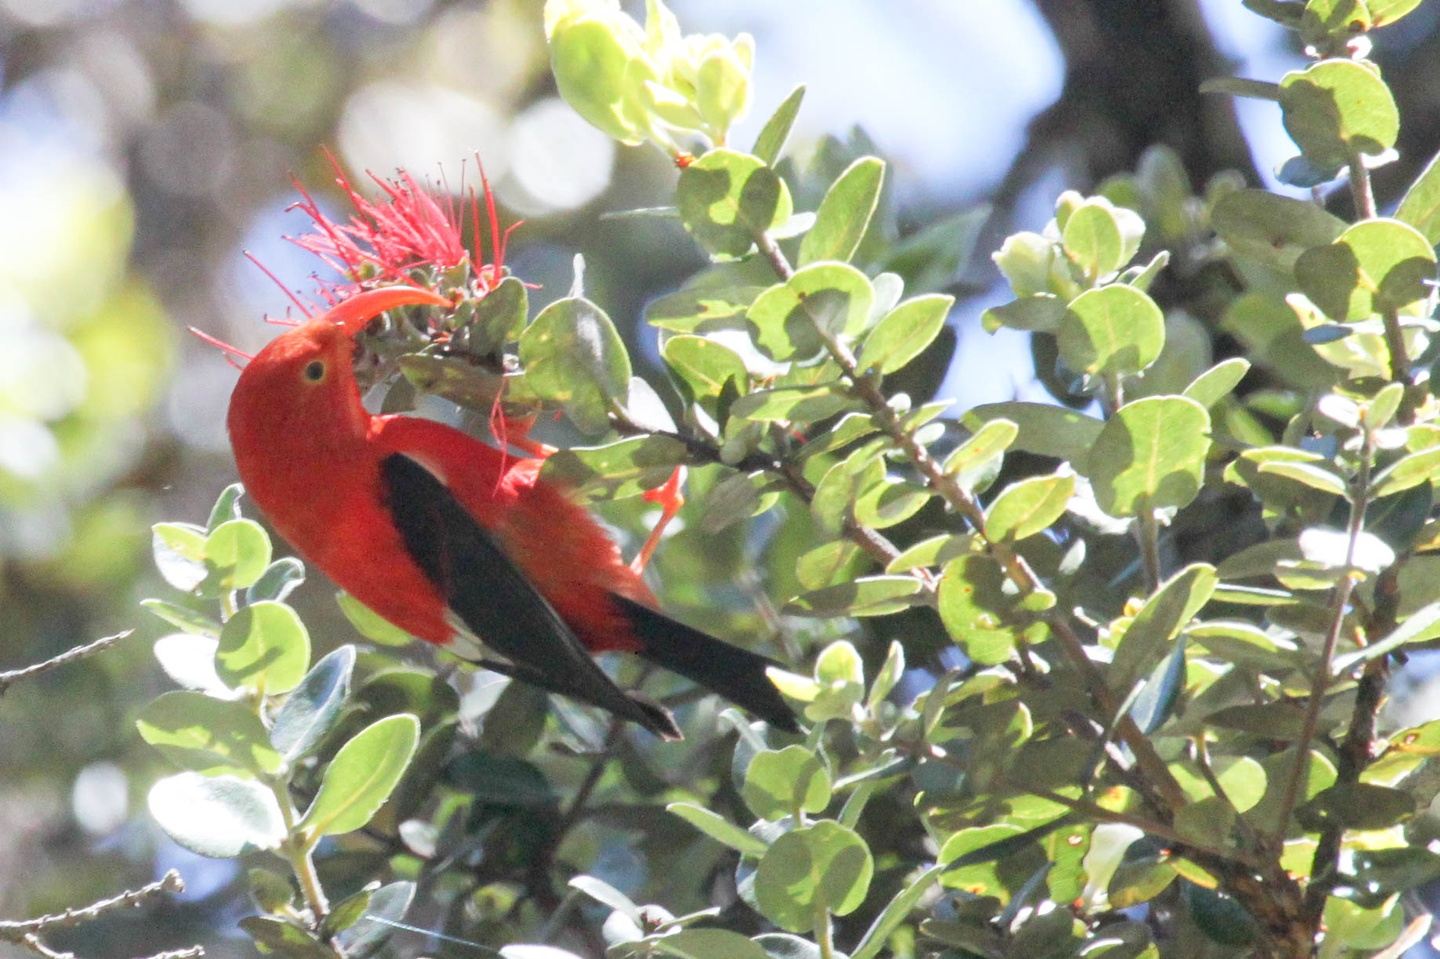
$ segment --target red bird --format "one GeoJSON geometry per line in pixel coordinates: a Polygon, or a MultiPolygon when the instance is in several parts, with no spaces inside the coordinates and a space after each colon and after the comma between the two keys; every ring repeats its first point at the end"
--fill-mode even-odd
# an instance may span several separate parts
{"type": "Polygon", "coordinates": [[[406,285],[362,292],[272,341],[244,366],[231,398],[227,426],[244,487],[280,534],[304,557],[360,602],[414,636],[474,658],[482,643],[505,661],[492,666],[539,687],[602,707],[667,739],[681,736],[669,712],[641,695],[620,690],[587,654],[612,650],[635,653],[709,688],[780,728],[796,730],[796,719],[766,675],[767,659],[720,641],[657,612],[655,598],[596,521],[561,489],[539,477],[542,460],[511,457],[445,424],[404,415],[373,416],[363,406],[352,366],[356,335],[379,313],[407,304],[449,305],[433,293],[406,285]]]}

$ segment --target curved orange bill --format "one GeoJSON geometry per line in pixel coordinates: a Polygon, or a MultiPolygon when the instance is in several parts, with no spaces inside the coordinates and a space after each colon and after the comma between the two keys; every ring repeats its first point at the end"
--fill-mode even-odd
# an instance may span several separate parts
{"type": "Polygon", "coordinates": [[[372,319],[381,313],[399,306],[418,304],[448,307],[452,305],[450,301],[428,290],[408,285],[398,285],[365,291],[343,301],[327,311],[322,318],[338,325],[349,335],[355,335],[361,332],[372,319]]]}

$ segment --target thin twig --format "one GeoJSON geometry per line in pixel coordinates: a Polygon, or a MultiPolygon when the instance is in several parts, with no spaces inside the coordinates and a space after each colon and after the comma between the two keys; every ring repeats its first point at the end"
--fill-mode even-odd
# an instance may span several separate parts
{"type": "Polygon", "coordinates": [[[1159,547],[1159,527],[1154,509],[1147,506],[1140,511],[1136,528],[1136,534],[1140,547],[1142,562],[1144,568],[1147,590],[1153,593],[1159,586],[1163,577],[1159,547]]]}
{"type": "MultiPolygon", "coordinates": [[[[1205,735],[1201,733],[1192,738],[1194,757],[1203,777],[1216,796],[1238,813],[1240,809],[1232,800],[1215,772],[1208,753],[1208,746],[1205,735]]],[[[1241,834],[1250,847],[1261,853],[1269,851],[1266,840],[1243,815],[1237,815],[1236,822],[1241,834]]]]}
{"type": "Polygon", "coordinates": [[[61,912],[24,920],[0,921],[0,939],[17,943],[24,934],[38,932],[57,927],[70,927],[95,920],[106,913],[140,906],[161,895],[184,892],[184,883],[179,873],[172,869],[159,880],[133,890],[127,890],[118,894],[83,907],[71,908],[61,912]]]}
{"type": "Polygon", "coordinates": [[[312,918],[314,928],[318,929],[330,910],[330,905],[315,866],[313,854],[314,842],[299,825],[300,817],[287,782],[279,780],[270,783],[271,789],[279,807],[286,836],[278,851],[290,866],[312,918]]]}
{"type": "MultiPolygon", "coordinates": [[[[1391,381],[1408,385],[1411,377],[1411,371],[1398,312],[1394,307],[1382,307],[1380,311],[1384,333],[1384,337],[1390,357],[1391,381]]],[[[1351,156],[1349,167],[1349,186],[1358,220],[1374,219],[1377,215],[1377,207],[1370,175],[1361,156],[1357,153],[1351,156]]]]}
{"type": "MultiPolygon", "coordinates": [[[[158,896],[183,892],[184,884],[178,871],[170,870],[161,879],[136,889],[126,891],[83,907],[78,907],[25,920],[0,921],[0,941],[10,942],[23,947],[45,959],[77,959],[74,953],[53,949],[39,937],[46,930],[71,927],[97,920],[108,913],[142,907],[158,896]]],[[[204,947],[198,945],[187,948],[160,952],[145,959],[198,959],[205,955],[204,947]]],[[[107,638],[112,642],[120,637],[107,638]]]]}
{"type": "Polygon", "coordinates": [[[12,684],[38,676],[77,661],[104,650],[132,634],[134,630],[125,631],[95,640],[89,643],[74,647],[52,658],[36,664],[0,673],[0,695],[4,694],[12,684]]]}
{"type": "Polygon", "coordinates": [[[1357,583],[1354,566],[1359,537],[1362,532],[1369,495],[1371,464],[1374,452],[1374,435],[1367,429],[1365,433],[1359,472],[1354,485],[1347,532],[1347,543],[1342,577],[1336,587],[1332,599],[1331,620],[1312,682],[1299,738],[1296,743],[1296,757],[1283,791],[1276,823],[1276,842],[1282,841],[1301,791],[1309,766],[1309,749],[1315,738],[1326,693],[1330,685],[1334,656],[1344,624],[1351,595],[1357,583]]]}
{"type": "MultiPolygon", "coordinates": [[[[1380,657],[1368,662],[1357,685],[1355,703],[1346,735],[1338,750],[1336,766],[1336,783],[1343,786],[1356,783],[1372,759],[1378,718],[1389,673],[1389,657],[1380,657]]],[[[1305,905],[1309,921],[1318,924],[1338,869],[1344,826],[1338,822],[1326,826],[1320,831],[1310,870],[1311,881],[1306,891],[1305,905]]],[[[1367,635],[1383,635],[1395,629],[1400,600],[1398,581],[1401,562],[1397,562],[1382,573],[1376,582],[1374,611],[1365,624],[1367,635]]]]}
{"type": "Polygon", "coordinates": [[[1377,209],[1369,172],[1359,154],[1352,156],[1349,166],[1349,184],[1358,219],[1374,219],[1377,215],[1377,209]]]}

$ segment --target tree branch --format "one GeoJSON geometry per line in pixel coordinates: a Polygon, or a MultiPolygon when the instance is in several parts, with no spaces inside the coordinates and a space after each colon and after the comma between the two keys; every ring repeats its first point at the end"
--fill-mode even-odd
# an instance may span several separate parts
{"type": "Polygon", "coordinates": [[[0,695],[4,694],[12,684],[44,674],[58,668],[83,659],[106,649],[132,634],[134,630],[126,630],[122,632],[95,640],[89,643],[74,647],[52,658],[36,664],[0,673],[0,695]]]}
{"type": "MultiPolygon", "coordinates": [[[[184,892],[184,881],[176,870],[170,870],[161,879],[136,889],[126,891],[83,907],[78,907],[29,919],[0,921],[0,940],[21,946],[46,959],[76,959],[75,954],[53,949],[41,939],[40,934],[53,929],[72,927],[94,921],[109,913],[138,908],[161,896],[184,892]]],[[[146,959],[196,959],[205,955],[203,947],[197,946],[160,952],[146,959]]],[[[107,639],[111,643],[127,633],[107,639]]]]}

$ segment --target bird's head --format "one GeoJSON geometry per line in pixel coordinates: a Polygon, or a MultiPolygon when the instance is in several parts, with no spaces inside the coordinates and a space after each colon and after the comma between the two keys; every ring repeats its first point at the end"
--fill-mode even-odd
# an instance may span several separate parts
{"type": "Polygon", "coordinates": [[[379,314],[399,306],[418,304],[449,306],[448,301],[430,291],[410,286],[395,286],[365,291],[341,302],[324,313],[274,339],[244,365],[231,397],[227,424],[238,461],[243,461],[250,449],[283,447],[288,438],[337,438],[363,433],[367,421],[353,370],[356,336],[379,314]]]}

